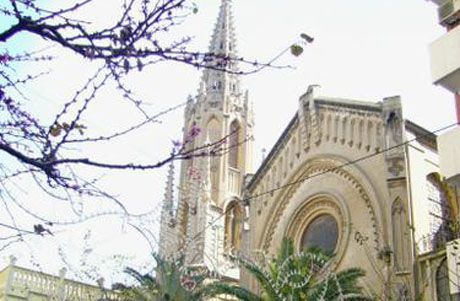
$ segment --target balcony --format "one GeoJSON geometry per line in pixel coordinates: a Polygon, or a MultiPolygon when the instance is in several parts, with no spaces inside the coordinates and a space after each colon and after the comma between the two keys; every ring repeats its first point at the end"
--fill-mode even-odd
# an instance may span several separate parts
{"type": "Polygon", "coordinates": [[[439,23],[444,26],[447,27],[453,26],[457,23],[459,18],[460,4],[460,0],[443,0],[443,2],[439,5],[438,10],[438,15],[439,23]]]}
{"type": "Polygon", "coordinates": [[[99,287],[85,284],[70,280],[22,268],[15,266],[11,266],[0,273],[7,279],[5,287],[1,290],[6,300],[56,300],[81,301],[100,300],[120,300],[120,297],[115,293],[103,290],[99,287]]]}
{"type": "Polygon", "coordinates": [[[438,145],[440,160],[440,166],[442,175],[453,185],[457,186],[460,182],[460,126],[458,126],[453,129],[449,130],[448,132],[444,133],[438,137],[438,145]]]}
{"type": "Polygon", "coordinates": [[[441,230],[436,233],[428,234],[423,236],[417,243],[417,254],[421,255],[429,253],[435,253],[445,249],[446,243],[452,240],[455,236],[449,231],[445,230],[441,230]]]}
{"type": "Polygon", "coordinates": [[[454,93],[460,93],[460,26],[456,27],[435,41],[430,46],[431,68],[432,78],[434,84],[439,85],[454,93]]]}

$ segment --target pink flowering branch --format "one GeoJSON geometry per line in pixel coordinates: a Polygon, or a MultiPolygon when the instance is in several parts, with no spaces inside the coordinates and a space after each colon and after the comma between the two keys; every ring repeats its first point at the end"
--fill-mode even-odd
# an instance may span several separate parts
{"type": "MultiPolygon", "coordinates": [[[[191,37],[185,35],[174,39],[170,33],[197,11],[192,0],[84,0],[62,1],[8,0],[0,3],[0,16],[3,25],[0,34],[0,152],[0,199],[7,204],[12,203],[24,213],[38,220],[33,229],[18,227],[10,231],[18,231],[6,240],[22,239],[23,235],[50,236],[55,232],[42,213],[32,210],[28,199],[24,203],[16,199],[16,194],[9,191],[13,187],[21,187],[21,181],[34,184],[52,201],[57,200],[71,204],[85,198],[109,200],[118,215],[129,216],[121,201],[110,193],[96,186],[100,178],[83,176],[82,170],[98,171],[125,170],[143,171],[157,169],[173,161],[186,160],[198,157],[214,157],[224,155],[232,148],[246,142],[248,138],[229,146],[230,137],[233,133],[219,140],[197,146],[202,130],[195,125],[188,132],[184,141],[173,141],[173,152],[164,155],[161,160],[143,163],[127,158],[116,161],[98,159],[89,150],[91,144],[115,142],[124,138],[135,132],[157,124],[168,114],[181,108],[184,104],[172,105],[161,111],[153,113],[147,110],[146,102],[129,86],[131,74],[145,71],[161,62],[178,63],[201,69],[210,69],[226,73],[251,74],[267,67],[285,68],[276,65],[274,60],[261,63],[238,56],[191,49],[191,37]],[[48,62],[54,60],[61,51],[82,59],[90,66],[95,67],[95,72],[66,97],[51,105],[49,114],[44,117],[34,112],[34,105],[39,103],[30,88],[38,79],[49,75],[48,62]],[[99,134],[86,123],[87,117],[105,90],[114,87],[121,101],[130,105],[138,117],[122,127],[112,126],[108,133],[99,134]],[[93,4],[108,2],[115,14],[106,26],[98,26],[82,16],[83,9],[91,9],[93,4]],[[45,46],[39,49],[29,49],[21,54],[12,42],[19,37],[40,39],[45,46]],[[37,67],[46,69],[31,73],[30,69],[37,67]],[[237,63],[239,68],[233,68],[237,63]]],[[[87,216],[83,215],[69,222],[53,220],[52,224],[68,225],[111,214],[110,210],[87,216]]],[[[0,245],[1,250],[10,244],[0,245]]],[[[104,116],[109,119],[110,110],[104,116]]],[[[15,215],[10,215],[12,222],[15,215]]]]}

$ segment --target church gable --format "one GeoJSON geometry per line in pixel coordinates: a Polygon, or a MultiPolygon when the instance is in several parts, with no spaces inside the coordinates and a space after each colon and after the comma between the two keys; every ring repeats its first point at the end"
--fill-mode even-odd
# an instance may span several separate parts
{"type": "MultiPolygon", "coordinates": [[[[398,280],[406,283],[411,272],[408,266],[412,260],[410,223],[407,209],[398,211],[394,208],[409,208],[407,157],[405,145],[407,140],[406,131],[418,137],[423,129],[403,120],[400,97],[389,97],[380,102],[368,102],[320,96],[313,85],[299,100],[299,109],[257,172],[246,187],[250,207],[248,221],[247,251],[249,256],[253,253],[274,254],[285,236],[292,238],[298,251],[314,242],[323,244],[336,255],[335,267],[339,269],[358,266],[366,270],[366,281],[379,293],[383,288],[374,284],[379,283],[379,274],[386,269],[390,273],[390,265],[398,274],[398,280]],[[318,236],[315,227],[324,227],[324,231],[333,231],[318,236]],[[399,207],[392,202],[397,199],[399,207]]],[[[421,142],[429,146],[429,137],[421,142]]]]}
{"type": "MultiPolygon", "coordinates": [[[[315,95],[317,87],[311,85],[306,93],[299,98],[299,109],[268,155],[265,159],[247,187],[250,192],[254,192],[260,183],[267,191],[267,187],[275,188],[274,184],[281,184],[288,174],[298,164],[300,157],[308,157],[312,154],[325,153],[320,151],[324,148],[337,150],[341,148],[354,154],[363,155],[383,150],[383,135],[382,103],[376,103],[319,96],[315,95]]],[[[339,154],[344,154],[340,150],[339,154]]]]}

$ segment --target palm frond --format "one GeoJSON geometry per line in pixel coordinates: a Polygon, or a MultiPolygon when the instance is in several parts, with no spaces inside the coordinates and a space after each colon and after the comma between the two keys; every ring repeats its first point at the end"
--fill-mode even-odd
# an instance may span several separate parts
{"type": "Polygon", "coordinates": [[[263,268],[252,262],[241,258],[236,258],[237,262],[244,268],[253,276],[254,276],[259,283],[262,288],[268,296],[270,298],[272,298],[272,300],[276,300],[278,298],[279,294],[275,281],[271,277],[263,268]]]}
{"type": "Polygon", "coordinates": [[[199,291],[197,295],[202,298],[205,297],[216,297],[222,295],[228,295],[233,296],[241,300],[250,301],[263,301],[260,297],[246,289],[242,287],[235,285],[225,283],[221,282],[213,282],[202,287],[199,291]]]}

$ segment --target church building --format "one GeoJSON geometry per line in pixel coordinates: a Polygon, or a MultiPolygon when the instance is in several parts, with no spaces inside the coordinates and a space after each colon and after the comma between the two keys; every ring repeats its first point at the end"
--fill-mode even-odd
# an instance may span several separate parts
{"type": "MultiPolygon", "coordinates": [[[[423,290],[417,259],[420,255],[432,252],[437,246],[451,238],[445,221],[449,219],[448,202],[438,171],[436,136],[412,122],[404,118],[400,97],[394,96],[378,100],[362,101],[321,95],[319,86],[311,85],[298,100],[298,109],[272,149],[259,167],[253,169],[253,144],[252,140],[254,121],[251,103],[247,92],[242,90],[237,64],[229,66],[231,73],[210,69],[204,70],[197,96],[188,100],[184,116],[184,142],[188,142],[191,130],[196,127],[202,131],[192,140],[190,147],[196,147],[228,137],[229,150],[221,156],[195,158],[183,161],[181,165],[178,202],[174,202],[174,167],[171,166],[162,212],[159,251],[161,256],[170,257],[185,254],[187,264],[206,267],[210,272],[227,280],[237,282],[257,293],[257,283],[229,260],[229,255],[240,255],[261,261],[276,253],[284,237],[291,238],[299,252],[306,247],[315,246],[334,254],[333,268],[337,270],[357,266],[367,272],[361,283],[368,295],[384,299],[411,300],[423,290]]],[[[222,0],[209,51],[227,56],[236,55],[236,37],[230,0],[222,0]]]]}

